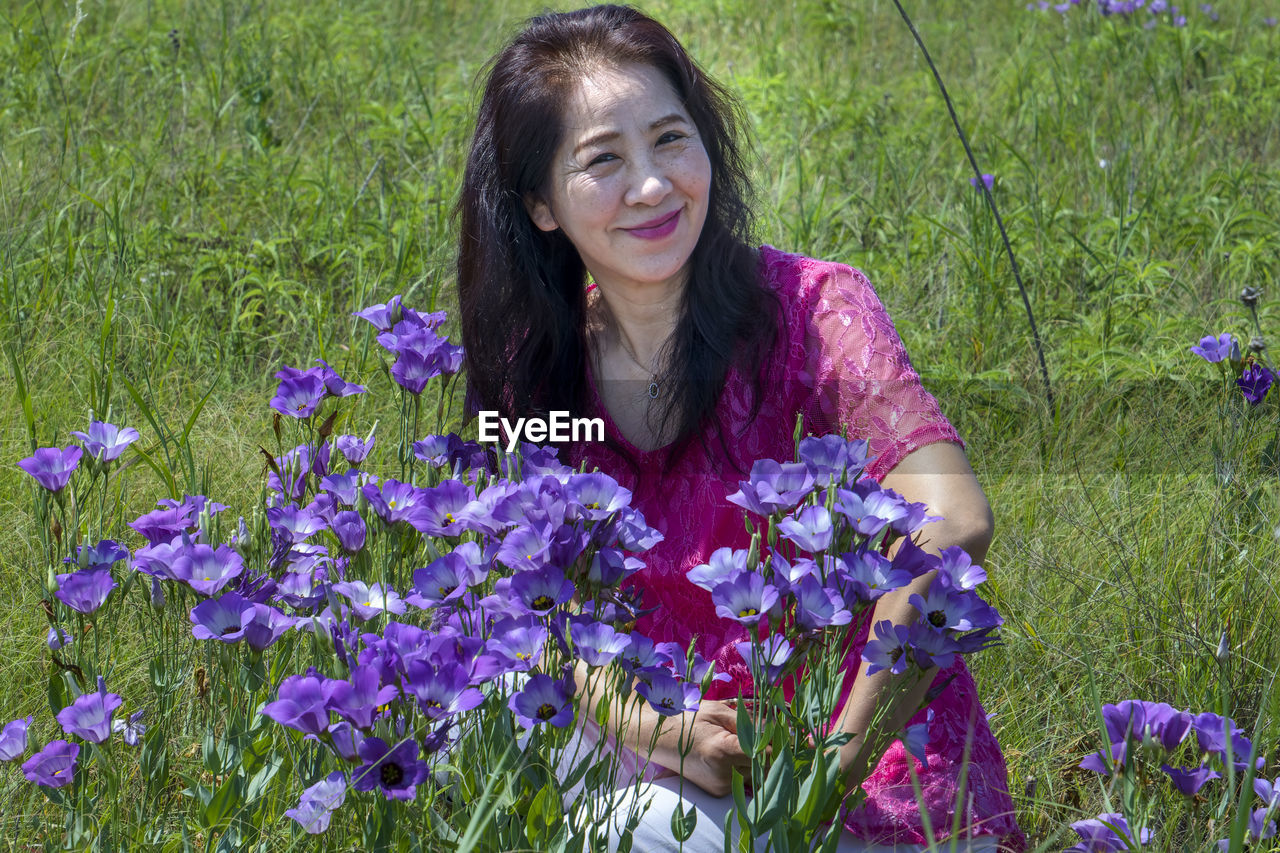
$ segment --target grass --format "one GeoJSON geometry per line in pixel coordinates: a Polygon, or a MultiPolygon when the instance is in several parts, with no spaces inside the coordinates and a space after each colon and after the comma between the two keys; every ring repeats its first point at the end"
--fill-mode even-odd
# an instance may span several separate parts
{"type": "MultiPolygon", "coordinates": [[[[1275,327],[1280,203],[1279,31],[1261,24],[1275,8],[1262,0],[1223,4],[1217,24],[1192,11],[1186,29],[1142,27],[1078,10],[1066,16],[976,0],[909,9],[935,57],[1003,213],[1039,321],[1059,405],[1047,409],[1024,314],[998,235],[968,182],[967,165],[930,78],[891,3],[672,1],[647,4],[742,101],[754,138],[762,241],[866,269],[894,317],[915,363],[962,434],[998,518],[991,594],[1008,620],[1004,647],[980,656],[976,673],[1007,757],[1020,821],[1037,842],[1099,809],[1097,783],[1073,766],[1097,745],[1085,685],[1091,672],[1106,702],[1134,696],[1207,711],[1227,695],[1233,713],[1276,760],[1280,607],[1271,573],[1277,559],[1277,473],[1263,453],[1276,428],[1274,411],[1239,413],[1187,346],[1206,333],[1252,334],[1236,295],[1246,284],[1263,288],[1262,329],[1275,327]],[[1213,656],[1225,631],[1232,655],[1224,665],[1213,656]]],[[[400,292],[411,304],[452,307],[453,206],[474,102],[474,80],[488,57],[538,4],[518,2],[160,2],[8,3],[0,13],[0,347],[0,456],[12,462],[108,413],[141,429],[157,470],[138,469],[121,497],[121,519],[145,512],[160,495],[202,490],[239,509],[257,499],[273,370],[322,355],[347,375],[371,377],[383,368],[349,312],[400,292]],[[22,378],[30,409],[14,390],[22,378]]],[[[39,600],[45,565],[26,475],[0,465],[0,511],[9,544],[0,555],[0,596],[12,603],[9,630],[0,637],[0,710],[5,720],[42,709],[49,664],[39,600]]],[[[2,821],[15,829],[42,807],[21,777],[7,773],[2,821]]],[[[363,407],[359,419],[394,424],[394,413],[363,407]]]]}

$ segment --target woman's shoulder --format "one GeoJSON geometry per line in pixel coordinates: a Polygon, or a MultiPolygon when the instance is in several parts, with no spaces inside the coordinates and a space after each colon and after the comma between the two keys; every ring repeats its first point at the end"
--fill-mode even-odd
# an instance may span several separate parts
{"type": "Polygon", "coordinates": [[[866,275],[860,270],[847,264],[814,258],[781,250],[765,243],[759,250],[761,274],[766,284],[774,290],[786,305],[807,313],[812,310],[828,306],[834,301],[842,303],[861,303],[869,299],[879,301],[866,275]]]}

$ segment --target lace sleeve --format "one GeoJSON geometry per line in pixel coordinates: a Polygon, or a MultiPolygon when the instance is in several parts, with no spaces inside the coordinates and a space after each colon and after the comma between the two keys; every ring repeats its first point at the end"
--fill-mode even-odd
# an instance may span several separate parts
{"type": "Polygon", "coordinates": [[[866,470],[875,478],[881,478],[912,451],[938,440],[965,444],[942,413],[935,398],[925,390],[880,299],[862,272],[841,264],[814,262],[805,275],[803,333],[806,363],[802,375],[812,381],[812,392],[804,411],[807,425],[814,434],[838,433],[847,425],[850,438],[866,438],[875,458],[866,470]]]}

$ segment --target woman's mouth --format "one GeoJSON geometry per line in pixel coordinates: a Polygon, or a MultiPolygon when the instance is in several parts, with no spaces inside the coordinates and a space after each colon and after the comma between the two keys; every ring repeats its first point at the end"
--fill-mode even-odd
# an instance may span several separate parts
{"type": "Polygon", "coordinates": [[[681,211],[677,210],[636,227],[623,229],[633,236],[648,240],[654,240],[664,238],[674,232],[678,224],[681,211]]]}

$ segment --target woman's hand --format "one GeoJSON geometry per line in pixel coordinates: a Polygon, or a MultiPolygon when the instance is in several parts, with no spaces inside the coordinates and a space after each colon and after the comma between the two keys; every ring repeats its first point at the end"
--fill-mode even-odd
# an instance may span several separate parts
{"type": "MultiPolygon", "coordinates": [[[[675,763],[666,765],[713,796],[726,797],[731,791],[732,770],[736,769],[749,778],[751,761],[741,748],[736,729],[736,710],[730,703],[714,700],[703,700],[697,712],[685,715],[683,741],[691,746],[681,762],[677,753],[675,763]]],[[[667,720],[668,732],[679,738],[680,726],[676,717],[667,720]]]]}

